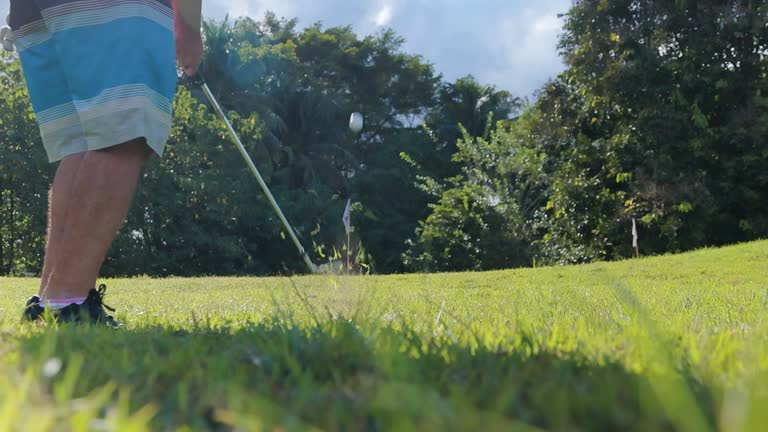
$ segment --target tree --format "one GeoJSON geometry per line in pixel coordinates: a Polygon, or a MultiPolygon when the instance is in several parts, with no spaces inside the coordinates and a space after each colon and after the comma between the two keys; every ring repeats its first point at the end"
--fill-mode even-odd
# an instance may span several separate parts
{"type": "MultiPolygon", "coordinates": [[[[578,0],[568,14],[559,46],[569,68],[540,91],[538,99],[514,128],[523,132],[510,144],[496,148],[479,145],[476,152],[458,151],[456,161],[463,176],[441,191],[441,200],[421,226],[410,258],[423,256],[432,267],[449,258],[436,252],[456,251],[470,260],[456,261],[455,268],[477,268],[486,265],[482,247],[477,251],[458,249],[462,235],[471,245],[480,245],[481,231],[464,229],[489,219],[491,206],[468,205],[492,197],[504,197],[498,184],[531,185],[511,174],[535,173],[532,191],[536,209],[521,212],[526,242],[540,262],[568,263],[631,257],[631,218],[636,218],[641,230],[640,252],[651,254],[754,239],[768,235],[768,145],[766,141],[766,61],[768,6],[754,2],[634,1],[578,0]],[[509,148],[535,155],[526,164],[504,163],[509,148]],[[486,154],[508,173],[464,156],[486,154]]],[[[513,194],[492,202],[508,201],[519,209],[528,208],[513,194]]],[[[516,220],[513,212],[500,220],[516,220]]]]}
{"type": "MultiPolygon", "coordinates": [[[[597,213],[607,223],[593,234],[614,245],[626,242],[626,229],[616,229],[616,223],[628,226],[630,217],[638,217],[646,234],[641,247],[651,253],[748,240],[768,233],[768,227],[764,205],[768,182],[765,171],[766,61],[759,48],[768,45],[767,6],[736,1],[716,2],[640,2],[630,1],[579,1],[568,14],[561,46],[569,67],[562,79],[572,88],[584,117],[575,126],[584,138],[581,150],[591,146],[601,148],[603,170],[594,176],[612,196],[611,211],[597,213]]],[[[627,248],[608,253],[608,257],[626,256],[627,248]]]]}
{"type": "Polygon", "coordinates": [[[339,218],[347,197],[351,197],[364,208],[359,234],[368,250],[372,252],[379,271],[401,271],[400,257],[407,237],[424,213],[424,196],[413,185],[416,176],[398,154],[428,145],[419,132],[408,132],[434,106],[439,80],[431,66],[419,57],[401,52],[403,40],[390,31],[360,39],[347,27],[323,28],[318,24],[297,32],[295,20],[280,20],[268,13],[261,24],[241,18],[233,23],[209,23],[205,28],[218,51],[206,53],[220,66],[205,74],[224,105],[241,113],[254,113],[263,123],[257,143],[265,174],[275,194],[292,197],[284,204],[288,213],[296,203],[303,209],[294,220],[303,233],[315,233],[314,242],[328,246],[337,242],[342,230],[339,218]],[[360,137],[354,138],[346,126],[352,111],[364,112],[367,127],[360,137]],[[412,201],[403,202],[402,214],[393,214],[392,202],[405,191],[412,201]],[[391,195],[382,194],[382,185],[391,185],[391,195]],[[412,143],[402,140],[406,135],[418,141],[412,143]],[[222,76],[221,86],[211,76],[222,76]]]}
{"type": "Polygon", "coordinates": [[[427,173],[432,177],[438,179],[446,179],[459,173],[459,166],[451,162],[457,150],[457,142],[463,138],[463,131],[467,132],[469,136],[487,138],[496,126],[497,122],[511,120],[517,116],[524,106],[523,100],[506,91],[498,90],[494,85],[483,85],[470,75],[459,79],[452,83],[443,83],[438,90],[437,104],[426,117],[425,123],[433,133],[437,150],[436,154],[441,162],[434,172],[427,173]]]}
{"type": "Polygon", "coordinates": [[[471,137],[487,137],[490,133],[488,120],[489,116],[494,120],[490,124],[491,128],[495,127],[497,121],[504,120],[510,120],[519,113],[523,106],[523,101],[506,91],[498,90],[494,85],[481,85],[472,75],[458,79],[455,83],[445,83],[440,87],[437,106],[426,119],[427,125],[438,134],[441,146],[456,149],[456,142],[463,138],[462,127],[471,137]]]}
{"type": "Polygon", "coordinates": [[[21,274],[39,271],[42,264],[44,240],[46,225],[47,191],[53,175],[53,167],[48,164],[26,88],[23,82],[20,64],[12,55],[4,53],[0,59],[0,92],[3,96],[0,100],[0,145],[0,274],[21,274]]]}
{"type": "Polygon", "coordinates": [[[544,88],[535,107],[541,119],[528,145],[546,152],[549,162],[542,167],[551,180],[546,205],[538,214],[534,225],[542,239],[536,242],[538,253],[551,262],[578,262],[631,256],[630,237],[631,218],[637,218],[641,232],[641,252],[650,254],[742,241],[764,236],[768,229],[764,208],[767,180],[765,173],[765,60],[757,51],[767,44],[766,7],[744,5],[740,2],[693,2],[579,1],[568,14],[560,45],[569,69],[544,88]]]}
{"type": "MultiPolygon", "coordinates": [[[[489,270],[523,266],[531,263],[533,237],[530,223],[541,205],[547,185],[547,180],[541,169],[546,157],[537,150],[525,146],[536,120],[534,113],[526,113],[519,120],[505,124],[501,121],[487,138],[471,136],[468,130],[463,130],[463,138],[457,142],[457,152],[452,159],[461,167],[461,174],[449,180],[448,186],[432,191],[439,194],[439,202],[429,205],[431,212],[416,231],[416,238],[410,241],[411,246],[403,259],[413,270],[431,271],[489,270]]],[[[488,123],[493,117],[489,114],[488,123]]]]}

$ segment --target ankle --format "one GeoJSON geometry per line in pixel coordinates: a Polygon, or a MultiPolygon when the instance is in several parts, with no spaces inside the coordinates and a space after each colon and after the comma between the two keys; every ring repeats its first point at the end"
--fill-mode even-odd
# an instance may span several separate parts
{"type": "Polygon", "coordinates": [[[53,310],[63,309],[73,304],[80,305],[86,301],[87,297],[73,297],[71,298],[48,298],[40,301],[41,305],[46,308],[53,310]]]}
{"type": "Polygon", "coordinates": [[[50,300],[61,300],[86,298],[91,288],[85,289],[81,288],[77,289],[70,287],[57,287],[55,288],[50,286],[44,289],[43,289],[40,295],[41,303],[50,300]]]}
{"type": "Polygon", "coordinates": [[[87,274],[78,276],[70,272],[54,271],[48,279],[42,281],[42,288],[40,294],[41,300],[56,299],[82,298],[88,296],[91,289],[93,289],[97,280],[97,275],[93,275],[91,271],[83,272],[87,274]],[[88,277],[82,277],[87,275],[88,277]]]}

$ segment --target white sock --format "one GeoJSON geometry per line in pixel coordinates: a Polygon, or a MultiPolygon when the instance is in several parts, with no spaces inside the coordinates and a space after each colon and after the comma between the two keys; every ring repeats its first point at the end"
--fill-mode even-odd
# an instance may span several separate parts
{"type": "Polygon", "coordinates": [[[79,305],[84,303],[87,297],[80,297],[76,298],[52,299],[41,300],[41,305],[51,310],[57,310],[65,308],[73,304],[77,304],[79,305]]]}

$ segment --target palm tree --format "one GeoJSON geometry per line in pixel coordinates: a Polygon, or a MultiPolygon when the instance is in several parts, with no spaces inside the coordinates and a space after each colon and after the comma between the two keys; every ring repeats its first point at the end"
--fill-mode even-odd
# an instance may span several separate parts
{"type": "Polygon", "coordinates": [[[450,149],[449,153],[454,153],[456,141],[462,137],[461,126],[473,137],[486,137],[494,126],[493,122],[501,120],[509,120],[519,113],[524,104],[523,100],[506,91],[498,91],[494,85],[481,85],[472,75],[459,79],[454,83],[445,83],[439,91],[439,108],[431,113],[427,119],[427,123],[440,137],[440,144],[444,147],[450,149]],[[489,117],[492,121],[489,129],[489,117]]]}

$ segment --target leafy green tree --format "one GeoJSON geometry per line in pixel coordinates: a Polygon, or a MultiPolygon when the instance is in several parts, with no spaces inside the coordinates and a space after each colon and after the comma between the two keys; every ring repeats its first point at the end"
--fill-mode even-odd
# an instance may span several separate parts
{"type": "MultiPolygon", "coordinates": [[[[590,206],[576,214],[592,212],[591,236],[604,239],[603,253],[609,258],[627,255],[626,241],[630,217],[637,217],[644,232],[643,250],[652,253],[747,240],[768,234],[765,198],[767,192],[765,122],[766,61],[759,48],[768,45],[767,6],[761,2],[692,2],[579,1],[568,14],[561,44],[569,68],[563,76],[578,112],[570,126],[581,156],[589,154],[590,145],[601,153],[585,159],[595,161],[585,181],[596,186],[590,197],[603,196],[604,206],[590,206]]],[[[584,163],[576,166],[583,173],[584,163]]],[[[576,197],[569,202],[584,202],[576,197]]],[[[553,213],[559,210],[554,202],[553,213]]]]}
{"type": "Polygon", "coordinates": [[[672,2],[578,1],[567,15],[560,46],[569,69],[543,89],[533,109],[538,116],[526,145],[548,155],[541,168],[548,178],[544,205],[532,220],[535,253],[546,261],[565,263],[631,256],[630,236],[631,218],[637,218],[641,234],[640,245],[642,253],[658,253],[740,241],[766,236],[766,193],[765,90],[766,62],[758,47],[767,46],[766,5],[740,2],[672,2]]]}
{"type": "Polygon", "coordinates": [[[265,176],[276,194],[291,197],[282,204],[289,210],[295,205],[304,209],[294,220],[304,234],[315,232],[314,242],[328,246],[339,242],[343,229],[339,221],[347,197],[351,197],[363,207],[357,233],[373,256],[377,271],[402,271],[399,258],[405,247],[405,240],[415,227],[418,219],[424,216],[425,198],[414,186],[415,174],[399,157],[400,152],[428,145],[421,132],[409,133],[425,113],[434,106],[439,79],[431,67],[419,57],[401,52],[403,40],[390,31],[360,39],[349,27],[323,28],[317,24],[297,32],[295,20],[280,20],[268,13],[260,24],[248,19],[206,24],[207,39],[215,41],[206,55],[217,61],[205,73],[211,86],[227,107],[241,113],[254,113],[263,123],[258,144],[262,150],[265,176]],[[367,127],[360,137],[353,137],[346,126],[352,111],[364,112],[367,127]],[[411,200],[402,203],[402,212],[394,214],[392,204],[395,196],[406,190],[411,200]],[[418,141],[411,143],[404,141],[403,136],[414,136],[418,141]],[[383,195],[381,187],[389,188],[393,196],[383,195]]]}
{"type": "Polygon", "coordinates": [[[525,146],[536,120],[533,113],[526,113],[519,120],[506,124],[500,122],[487,139],[474,137],[464,129],[462,139],[457,142],[457,152],[452,159],[461,167],[462,173],[450,180],[447,187],[435,189],[440,195],[437,204],[430,204],[431,213],[416,230],[416,238],[410,241],[410,247],[403,259],[410,268],[421,271],[487,270],[522,266],[531,264],[533,235],[530,222],[541,205],[548,183],[541,169],[545,159],[543,153],[525,146]]]}
{"type": "Polygon", "coordinates": [[[436,150],[430,157],[436,159],[430,162],[420,161],[426,171],[423,173],[437,180],[447,179],[460,173],[460,167],[451,160],[457,151],[457,142],[462,139],[465,131],[472,137],[487,138],[499,121],[507,121],[517,117],[524,106],[524,101],[503,90],[498,90],[494,85],[483,85],[470,75],[459,79],[452,83],[443,83],[438,90],[437,103],[425,118],[425,123],[432,132],[436,150]]]}
{"type": "Polygon", "coordinates": [[[494,85],[481,85],[472,75],[458,79],[455,83],[445,83],[440,87],[438,97],[438,105],[426,118],[427,125],[438,135],[441,146],[451,148],[455,151],[457,141],[463,138],[463,130],[473,137],[487,137],[490,132],[489,127],[494,128],[497,121],[511,119],[518,114],[523,107],[523,101],[519,98],[506,91],[498,90],[494,85]],[[489,115],[493,120],[489,125],[488,121],[489,115]]]}
{"type": "Polygon", "coordinates": [[[20,65],[17,59],[11,55],[3,52],[0,62],[0,145],[0,274],[21,274],[38,272],[42,265],[44,241],[46,226],[47,192],[53,173],[53,167],[48,163],[23,79],[20,65]]]}

